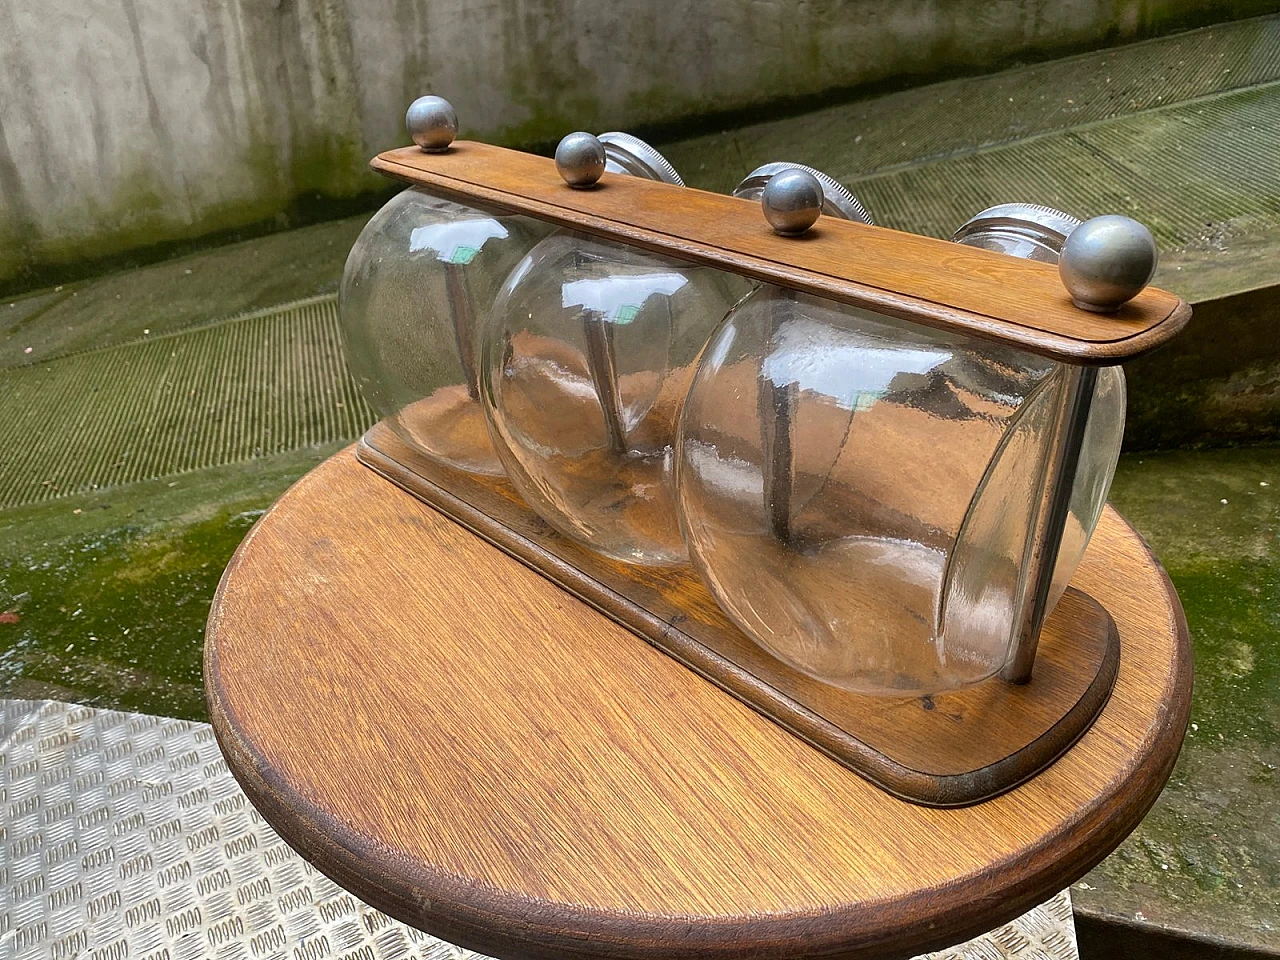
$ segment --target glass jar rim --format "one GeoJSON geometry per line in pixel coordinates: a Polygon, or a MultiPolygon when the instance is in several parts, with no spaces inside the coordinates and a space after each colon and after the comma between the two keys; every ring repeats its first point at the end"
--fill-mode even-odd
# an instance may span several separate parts
{"type": "Polygon", "coordinates": [[[607,170],[664,182],[683,187],[684,182],[672,165],[658,150],[639,138],[621,131],[612,131],[600,134],[598,138],[605,147],[607,170]]]}
{"type": "Polygon", "coordinates": [[[1003,229],[1043,232],[1060,248],[1070,234],[1082,221],[1078,218],[1052,207],[1030,203],[1014,202],[992,206],[971,217],[953,235],[952,240],[958,243],[977,234],[1003,229]]]}

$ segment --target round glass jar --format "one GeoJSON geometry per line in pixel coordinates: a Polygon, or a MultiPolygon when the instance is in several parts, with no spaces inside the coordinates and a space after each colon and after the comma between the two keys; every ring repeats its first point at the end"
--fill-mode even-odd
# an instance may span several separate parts
{"type": "MultiPolygon", "coordinates": [[[[678,563],[687,558],[675,514],[671,473],[676,424],[696,358],[712,328],[750,284],[730,274],[570,231],[557,231],[533,248],[507,278],[485,328],[481,369],[482,395],[496,447],[510,480],[532,508],[561,533],[602,554],[628,562],[658,565],[678,563]]],[[[608,171],[682,184],[678,176],[655,149],[627,134],[602,134],[608,171]]]]}
{"type": "Polygon", "coordinates": [[[676,468],[680,517],[694,564],[727,614],[762,647],[803,672],[832,685],[862,693],[920,696],[954,689],[983,680],[1001,668],[1010,646],[1029,507],[1005,497],[1003,488],[982,482],[992,472],[1033,474],[1048,425],[1047,392],[1038,390],[1050,370],[1048,362],[1015,350],[990,349],[972,339],[776,287],[762,287],[729,315],[703,352],[683,413],[676,468]]]}
{"type": "MultiPolygon", "coordinates": [[[[708,341],[683,410],[677,458],[678,505],[692,559],[726,613],[761,646],[809,676],[858,693],[909,696],[943,693],[980,682],[1005,667],[1029,598],[1026,557],[1036,531],[1069,385],[1061,365],[1030,353],[767,285],[736,306],[708,341]]],[[[1116,426],[1114,381],[1102,381],[1072,497],[1092,503],[1110,480],[1107,443],[1116,426]]],[[[1017,237],[1003,217],[995,236],[976,229],[966,238],[990,249],[1044,241],[1017,237]]],[[[1061,552],[1051,600],[1060,595],[1075,565],[1061,552]]]]}
{"type": "Polygon", "coordinates": [[[530,218],[465,205],[433,195],[427,189],[412,187],[396,195],[373,216],[358,238],[347,259],[339,294],[340,321],[349,366],[366,401],[407,443],[437,462],[470,473],[500,475],[503,470],[491,442],[479,398],[479,328],[505,278],[521,259],[552,228],[530,218]]]}

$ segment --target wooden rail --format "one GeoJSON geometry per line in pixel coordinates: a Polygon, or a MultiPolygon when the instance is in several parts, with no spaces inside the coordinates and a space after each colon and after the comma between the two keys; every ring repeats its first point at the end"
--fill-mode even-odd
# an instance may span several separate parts
{"type": "Polygon", "coordinates": [[[413,146],[389,151],[372,160],[373,169],[463,201],[497,207],[621,242],[933,327],[1003,342],[1067,363],[1104,365],[1122,362],[1161,345],[1179,332],[1191,316],[1188,304],[1163,290],[1148,288],[1114,315],[1094,314],[1074,307],[1053,267],[953,243],[823,216],[802,238],[783,238],[771,232],[756,202],[607,172],[594,189],[576,190],[562,182],[551,159],[479,143],[458,141],[445,153],[429,154],[413,146]]]}

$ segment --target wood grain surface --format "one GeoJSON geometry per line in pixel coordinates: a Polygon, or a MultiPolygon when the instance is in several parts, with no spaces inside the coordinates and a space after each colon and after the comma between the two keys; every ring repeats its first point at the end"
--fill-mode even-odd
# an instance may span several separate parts
{"type": "Polygon", "coordinates": [[[1074,582],[1111,612],[1122,640],[1114,696],[1079,742],[1040,775],[996,799],[960,809],[927,808],[897,800],[785,731],[517,561],[364,467],[349,448],[301,479],[254,527],[227,568],[210,614],[204,670],[214,728],[232,770],[265,818],[310,861],[367,902],[440,937],[499,957],[752,958],[901,956],[965,939],[1023,912],[1088,871],[1138,823],[1169,775],[1188,719],[1191,666],[1184,620],[1167,579],[1138,536],[1108,509],[1074,582]]]}
{"type": "Polygon", "coordinates": [[[1016,686],[996,677],[959,692],[923,698],[856,695],[818,681],[771,656],[730,621],[690,566],[647,567],[606,558],[563,537],[536,515],[503,479],[471,475],[440,465],[405,442],[386,424],[371,429],[356,450],[361,461],[547,577],[845,765],[904,799],[936,806],[967,805],[1002,793],[1041,770],[1079,737],[1102,709],[1111,691],[1119,661],[1119,641],[1112,619],[1091,597],[1070,589],[1044,627],[1033,682],[1016,686]]]}
{"type": "Polygon", "coordinates": [[[1150,287],[1116,313],[1103,316],[1074,307],[1054,267],[948,242],[824,216],[801,238],[774,235],[754,201],[607,172],[592,189],[576,190],[562,182],[551,159],[479,143],[458,141],[445,153],[429,154],[413,146],[389,151],[371,161],[378,171],[461,200],[497,206],[569,227],[927,325],[1013,344],[1068,363],[1119,363],[1161,345],[1180,331],[1190,317],[1190,307],[1172,294],[1150,287]]]}

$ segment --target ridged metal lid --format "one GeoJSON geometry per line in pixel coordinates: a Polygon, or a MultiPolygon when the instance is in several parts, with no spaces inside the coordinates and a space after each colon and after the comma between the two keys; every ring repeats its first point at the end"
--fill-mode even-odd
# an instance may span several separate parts
{"type": "Polygon", "coordinates": [[[604,144],[606,153],[606,171],[614,173],[620,173],[681,186],[686,185],[678,173],[662,154],[649,144],[632,135],[617,130],[598,135],[598,139],[604,144]]]}
{"type": "Polygon", "coordinates": [[[957,243],[977,233],[993,229],[1010,228],[1017,229],[1031,227],[1050,235],[1044,238],[1055,241],[1059,252],[1067,237],[1083,221],[1055,208],[1035,204],[1015,202],[997,205],[984,210],[971,218],[957,230],[952,239],[957,243]]]}
{"type": "Polygon", "coordinates": [[[800,169],[813,175],[822,186],[824,195],[823,214],[873,225],[873,221],[866,209],[850,190],[827,174],[803,164],[781,161],[775,161],[758,167],[746,176],[733,191],[733,196],[749,199],[759,199],[767,182],[776,174],[788,169],[800,169]]]}

